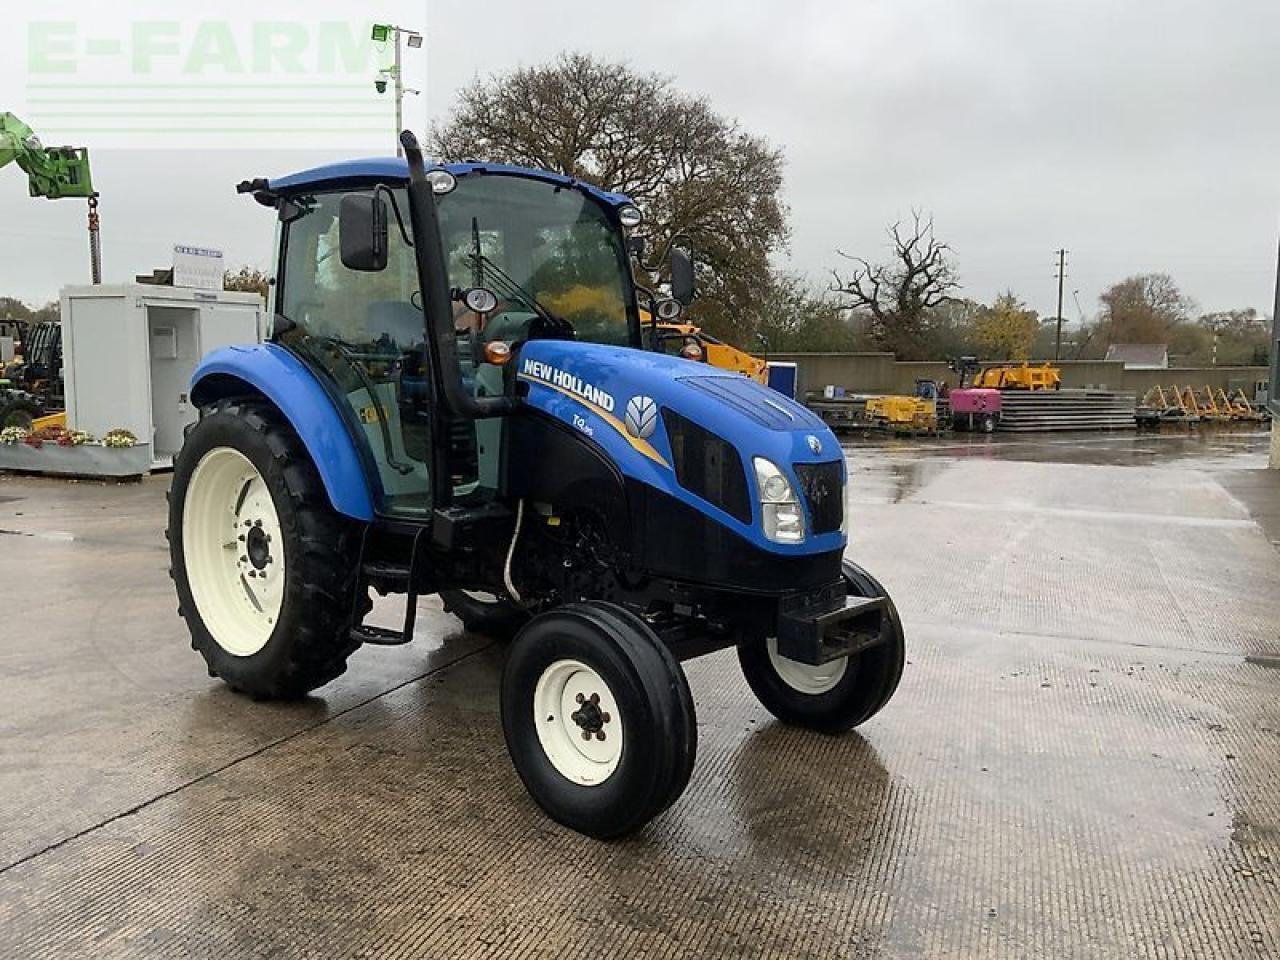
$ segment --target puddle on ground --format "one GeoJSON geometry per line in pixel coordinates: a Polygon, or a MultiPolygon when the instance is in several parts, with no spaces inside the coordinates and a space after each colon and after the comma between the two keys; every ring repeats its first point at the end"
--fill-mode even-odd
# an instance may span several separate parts
{"type": "Polygon", "coordinates": [[[1249,469],[1265,466],[1269,442],[1269,431],[1251,425],[1247,427],[1199,427],[1193,431],[1095,432],[998,433],[993,435],[955,433],[938,437],[893,438],[847,436],[840,438],[851,466],[887,456],[902,464],[904,454],[923,461],[952,461],[962,459],[993,459],[1097,465],[1146,466],[1163,464],[1200,469],[1249,469]]]}

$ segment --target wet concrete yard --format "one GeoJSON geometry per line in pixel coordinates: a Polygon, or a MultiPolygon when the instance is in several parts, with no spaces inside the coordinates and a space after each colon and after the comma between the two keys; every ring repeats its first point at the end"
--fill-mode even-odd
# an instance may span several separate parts
{"type": "Polygon", "coordinates": [[[730,651],[687,664],[699,716],[699,760],[685,796],[635,839],[606,845],[569,833],[544,818],[525,794],[506,756],[495,705],[502,650],[424,600],[413,646],[358,651],[347,674],[302,705],[253,704],[208,678],[176,615],[163,538],[165,476],[124,487],[0,477],[0,957],[209,956],[459,957],[476,956],[1250,957],[1280,954],[1280,472],[1264,473],[1266,434],[1193,435],[963,438],[850,445],[853,555],[886,583],[905,617],[909,662],[896,699],[859,733],[833,739],[781,727],[752,698],[730,651]]]}

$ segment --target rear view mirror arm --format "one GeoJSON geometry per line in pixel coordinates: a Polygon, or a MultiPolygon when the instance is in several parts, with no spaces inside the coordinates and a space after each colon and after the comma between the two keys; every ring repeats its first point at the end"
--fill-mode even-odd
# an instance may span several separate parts
{"type": "Polygon", "coordinates": [[[385,184],[380,183],[375,188],[375,196],[385,194],[396,220],[403,242],[409,247],[413,247],[413,242],[407,231],[393,191],[385,184]]]}

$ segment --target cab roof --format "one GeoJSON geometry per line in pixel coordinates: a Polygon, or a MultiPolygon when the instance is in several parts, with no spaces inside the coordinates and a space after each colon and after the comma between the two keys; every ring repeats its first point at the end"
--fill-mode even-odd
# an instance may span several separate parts
{"type": "MultiPolygon", "coordinates": [[[[268,189],[274,193],[291,193],[306,190],[322,190],[375,182],[408,181],[408,165],[405,159],[391,156],[348,160],[316,167],[269,180],[268,189]]],[[[616,207],[633,202],[625,194],[605,191],[590,183],[560,174],[538,169],[497,163],[463,162],[459,163],[429,164],[429,167],[443,168],[459,178],[473,174],[495,173],[530,178],[580,190],[608,206],[616,207]]]]}

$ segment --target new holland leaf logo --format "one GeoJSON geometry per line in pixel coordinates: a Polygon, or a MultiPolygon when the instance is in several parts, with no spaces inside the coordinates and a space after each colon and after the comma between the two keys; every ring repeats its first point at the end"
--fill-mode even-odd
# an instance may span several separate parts
{"type": "Polygon", "coordinates": [[[642,395],[633,397],[626,406],[624,421],[627,432],[638,439],[647,439],[654,433],[657,424],[658,412],[657,406],[652,398],[642,395]]]}

